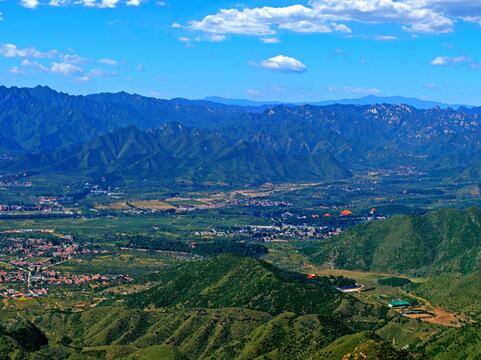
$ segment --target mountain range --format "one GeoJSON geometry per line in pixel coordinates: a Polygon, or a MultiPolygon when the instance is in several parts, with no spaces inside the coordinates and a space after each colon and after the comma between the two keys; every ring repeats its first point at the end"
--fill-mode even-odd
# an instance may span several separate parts
{"type": "Polygon", "coordinates": [[[481,166],[481,108],[444,109],[440,108],[420,109],[407,105],[378,104],[374,105],[275,105],[263,108],[182,99],[162,100],[124,93],[75,96],[57,92],[47,87],[25,88],[0,88],[0,172],[36,170],[46,173],[57,173],[93,175],[117,175],[121,177],[152,177],[169,180],[219,181],[234,183],[335,180],[350,177],[355,171],[397,165],[411,165],[428,171],[440,169],[457,169],[463,178],[476,176],[481,166]]]}
{"type": "Polygon", "coordinates": [[[370,95],[359,98],[343,99],[306,102],[298,102],[264,101],[260,101],[241,99],[234,99],[215,96],[207,97],[204,100],[227,105],[232,105],[254,107],[271,107],[277,105],[289,105],[294,106],[305,105],[322,106],[338,104],[349,105],[370,105],[383,104],[400,105],[404,104],[421,109],[428,109],[438,107],[445,109],[450,108],[454,109],[465,108],[472,108],[471,106],[456,104],[448,104],[434,101],[424,100],[410,97],[396,96],[386,97],[370,95]]]}

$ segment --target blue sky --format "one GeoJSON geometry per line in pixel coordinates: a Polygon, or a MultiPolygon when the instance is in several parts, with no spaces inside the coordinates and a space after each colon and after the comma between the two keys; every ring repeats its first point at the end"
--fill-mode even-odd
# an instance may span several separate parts
{"type": "Polygon", "coordinates": [[[258,100],[307,101],[359,97],[371,94],[385,96],[402,95],[446,102],[481,105],[481,0],[312,0],[308,1],[262,0],[243,1],[207,0],[198,1],[174,0],[0,0],[0,83],[7,86],[24,86],[47,85],[59,90],[75,94],[124,91],[165,98],[179,97],[200,98],[213,95],[258,100]]]}

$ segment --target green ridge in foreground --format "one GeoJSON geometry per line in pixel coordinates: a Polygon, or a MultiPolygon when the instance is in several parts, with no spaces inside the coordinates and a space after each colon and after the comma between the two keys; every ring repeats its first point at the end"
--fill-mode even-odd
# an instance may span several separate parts
{"type": "Polygon", "coordinates": [[[174,269],[165,271],[157,275],[155,279],[159,284],[148,290],[129,296],[127,300],[127,306],[138,308],[145,308],[150,306],[161,307],[210,308],[241,307],[266,312],[272,315],[288,312],[292,312],[296,314],[322,314],[329,315],[336,314],[349,316],[354,313],[363,314],[371,311],[375,312],[380,310],[363,304],[351,297],[345,296],[337,291],[327,280],[322,278],[314,281],[308,281],[304,276],[283,271],[262,260],[245,257],[240,257],[227,255],[218,257],[207,261],[195,262],[183,264],[174,269]]]}
{"type": "Polygon", "coordinates": [[[189,262],[148,277],[149,282],[156,284],[148,290],[123,297],[126,301],[110,306],[101,306],[84,311],[54,310],[39,313],[32,310],[30,318],[38,329],[49,336],[49,345],[31,353],[31,358],[98,359],[156,359],[161,358],[172,359],[239,360],[262,359],[282,360],[301,359],[356,359],[363,354],[373,354],[372,359],[400,359],[410,359],[407,354],[395,350],[370,331],[366,332],[359,329],[376,329],[387,323],[385,309],[363,303],[334,289],[327,279],[308,280],[302,275],[283,271],[259,259],[225,255],[207,260],[189,262]]]}

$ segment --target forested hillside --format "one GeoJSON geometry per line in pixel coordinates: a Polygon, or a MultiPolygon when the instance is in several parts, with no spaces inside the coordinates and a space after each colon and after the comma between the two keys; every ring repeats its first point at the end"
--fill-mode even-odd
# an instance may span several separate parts
{"type": "Polygon", "coordinates": [[[481,269],[481,260],[479,256],[481,248],[481,211],[478,207],[464,210],[444,209],[419,216],[398,216],[381,221],[372,222],[358,226],[340,235],[320,244],[318,250],[310,250],[314,252],[313,258],[318,262],[341,268],[367,270],[409,274],[430,274],[442,272],[451,272],[470,273],[481,269]]]}
{"type": "Polygon", "coordinates": [[[338,180],[352,176],[352,171],[397,165],[414,166],[424,170],[448,169],[461,178],[472,177],[481,162],[481,153],[479,113],[474,109],[435,109],[422,110],[406,105],[333,105],[323,106],[301,105],[274,105],[260,108],[218,104],[206,101],[191,101],[183,99],[162,100],[124,93],[75,96],[56,92],[46,87],[26,88],[2,88],[0,90],[0,149],[2,156],[0,171],[35,170],[50,174],[87,175],[112,174],[121,178],[151,175],[161,179],[172,179],[206,181],[218,180],[231,183],[338,180]],[[464,171],[465,166],[473,170],[464,171]]]}

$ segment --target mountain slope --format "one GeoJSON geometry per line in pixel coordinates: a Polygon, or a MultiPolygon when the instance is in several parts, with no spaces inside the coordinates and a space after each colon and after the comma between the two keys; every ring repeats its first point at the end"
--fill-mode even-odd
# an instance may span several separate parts
{"type": "Polygon", "coordinates": [[[176,123],[164,125],[156,130],[142,131],[133,126],[108,133],[95,139],[83,146],[64,149],[52,154],[23,156],[17,163],[18,169],[33,168],[52,173],[58,172],[94,175],[114,174],[124,176],[163,179],[184,179],[198,181],[249,182],[319,180],[332,180],[351,176],[327,150],[319,149],[309,152],[300,153],[259,143],[256,139],[248,138],[240,140],[232,139],[218,132],[193,129],[176,123]]]}
{"type": "Polygon", "coordinates": [[[332,314],[342,305],[343,301],[349,301],[355,312],[357,306],[363,308],[362,304],[358,303],[349,297],[344,297],[325,280],[321,280],[311,283],[305,283],[300,279],[292,278],[291,274],[285,273],[262,260],[229,256],[221,256],[208,261],[184,264],[172,270],[160,273],[155,280],[160,284],[150,289],[130,296],[127,303],[131,306],[143,308],[152,305],[159,307],[170,307],[180,305],[186,308],[195,308],[200,307],[209,308],[242,307],[274,314],[279,314],[287,311],[299,314],[332,314]]]}
{"type": "Polygon", "coordinates": [[[80,356],[95,358],[156,359],[155,355],[157,351],[173,359],[296,359],[325,358],[327,353],[333,359],[342,359],[346,356],[365,354],[379,357],[383,354],[394,355],[386,359],[409,359],[408,354],[395,351],[392,347],[370,332],[358,331],[368,328],[374,329],[387,323],[385,310],[373,305],[364,304],[335,290],[327,279],[307,280],[303,275],[285,272],[261,260],[231,256],[222,256],[212,259],[187,263],[149,276],[145,279],[152,288],[134,294],[123,296],[113,305],[104,304],[81,312],[64,310],[47,311],[40,316],[33,316],[36,326],[50,334],[50,346],[59,346],[67,353],[74,351],[80,356]],[[68,348],[61,347],[62,342],[69,344],[68,348]]]}
{"type": "Polygon", "coordinates": [[[208,308],[212,309],[233,307],[250,309],[264,312],[274,315],[289,312],[299,315],[316,314],[336,317],[352,327],[373,328],[382,323],[386,313],[384,308],[365,304],[350,296],[346,296],[336,290],[328,278],[319,278],[315,280],[308,280],[302,275],[283,271],[262,260],[228,255],[224,255],[205,261],[184,264],[176,268],[153,275],[150,280],[158,284],[149,289],[132,295],[127,298],[127,305],[137,308],[159,307],[164,308],[180,307],[185,308],[208,308]]]}
{"type": "MultiPolygon", "coordinates": [[[[35,153],[56,150],[66,146],[82,144],[106,132],[133,125],[143,129],[156,128],[166,123],[178,121],[189,125],[204,126],[221,123],[228,120],[233,121],[245,111],[241,107],[227,106],[206,102],[193,102],[181,99],[173,100],[161,100],[123,93],[113,94],[103,94],[87,96],[73,96],[55,91],[47,87],[23,88],[8,88],[0,86],[0,145],[2,145],[1,139],[10,139],[15,142],[25,151],[35,153]]],[[[2,148],[9,150],[8,146],[2,148]]]]}
{"type": "MultiPolygon", "coordinates": [[[[407,353],[397,351],[371,332],[354,332],[343,323],[330,317],[314,314],[298,316],[293,313],[284,313],[274,316],[266,313],[245,309],[234,308],[185,310],[178,308],[174,311],[136,310],[120,307],[107,308],[103,307],[78,313],[64,311],[47,312],[36,318],[36,325],[51,334],[50,344],[52,348],[60,345],[62,341],[70,343],[69,348],[62,348],[65,354],[74,351],[82,358],[88,357],[98,359],[114,358],[129,359],[158,359],[160,354],[164,354],[167,359],[226,359],[245,360],[258,358],[267,359],[307,359],[312,358],[343,359],[347,356],[358,356],[363,353],[374,358],[399,359],[412,359],[407,353]],[[393,357],[378,357],[386,353],[393,357]]],[[[42,352],[48,355],[48,348],[42,352]]]]}
{"type": "Polygon", "coordinates": [[[460,179],[476,177],[481,163],[481,115],[478,109],[419,109],[406,105],[360,105],[296,106],[276,105],[263,109],[220,104],[206,101],[191,101],[183,99],[161,100],[123,93],[74,96],[56,92],[43,86],[31,89],[0,87],[0,171],[22,170],[48,163],[51,173],[61,171],[78,173],[113,174],[143,176],[151,174],[157,178],[249,183],[271,181],[322,181],[349,177],[352,171],[399,165],[411,165],[427,171],[442,169],[469,169],[460,179]],[[181,130],[174,131],[175,126],[182,126],[181,130]]]}
{"type": "Polygon", "coordinates": [[[398,273],[421,274],[444,271],[454,271],[468,273],[481,269],[481,239],[479,235],[481,231],[481,211],[478,207],[465,210],[443,209],[420,216],[409,216],[395,217],[385,220],[364,224],[331,239],[322,245],[313,256],[316,261],[341,268],[368,270],[398,273]]]}

